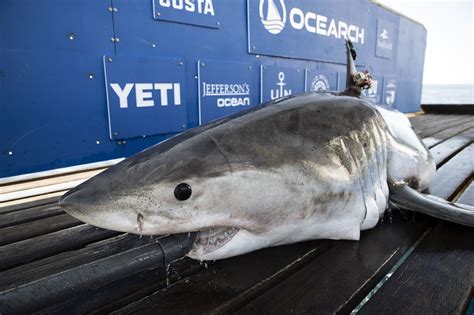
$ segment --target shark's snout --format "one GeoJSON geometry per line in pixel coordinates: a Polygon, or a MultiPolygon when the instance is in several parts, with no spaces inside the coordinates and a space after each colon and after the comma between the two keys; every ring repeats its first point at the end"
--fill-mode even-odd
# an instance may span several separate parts
{"type": "Polygon", "coordinates": [[[86,218],[90,208],[86,203],[87,197],[83,190],[77,187],[72,189],[67,192],[60,198],[59,203],[60,207],[67,213],[74,217],[78,218],[84,216],[86,218]]]}
{"type": "Polygon", "coordinates": [[[62,196],[59,201],[60,207],[68,214],[79,220],[94,226],[124,232],[130,232],[137,229],[137,214],[131,209],[125,209],[119,208],[113,203],[114,197],[101,191],[100,189],[96,189],[95,185],[86,182],[72,189],[62,196]]]}

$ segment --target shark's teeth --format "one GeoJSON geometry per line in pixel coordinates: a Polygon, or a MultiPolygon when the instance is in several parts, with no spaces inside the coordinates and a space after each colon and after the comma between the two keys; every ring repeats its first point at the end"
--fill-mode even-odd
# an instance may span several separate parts
{"type": "Polygon", "coordinates": [[[193,248],[192,251],[202,253],[209,253],[214,251],[225,245],[227,243],[236,235],[239,230],[238,228],[230,227],[213,227],[208,230],[204,230],[199,232],[193,248]]]}

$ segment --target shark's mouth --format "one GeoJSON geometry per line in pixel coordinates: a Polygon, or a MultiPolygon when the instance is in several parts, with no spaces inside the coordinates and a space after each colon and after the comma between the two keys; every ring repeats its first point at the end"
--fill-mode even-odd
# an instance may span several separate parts
{"type": "Polygon", "coordinates": [[[198,233],[192,249],[188,254],[190,257],[197,256],[201,256],[215,251],[222,247],[230,241],[240,230],[240,229],[233,227],[215,227],[200,231],[198,233]]]}

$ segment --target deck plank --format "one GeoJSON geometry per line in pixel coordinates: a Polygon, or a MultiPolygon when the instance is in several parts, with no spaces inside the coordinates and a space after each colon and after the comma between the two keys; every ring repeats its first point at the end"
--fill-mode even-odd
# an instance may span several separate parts
{"type": "Polygon", "coordinates": [[[474,117],[472,120],[466,123],[458,125],[431,135],[423,139],[423,141],[428,147],[432,147],[442,142],[446,139],[456,136],[469,130],[474,128],[474,117]]]}
{"type": "Polygon", "coordinates": [[[72,297],[38,310],[35,314],[88,314],[92,313],[104,314],[108,314],[124,306],[141,299],[158,290],[163,289],[179,280],[183,278],[201,271],[204,267],[194,260],[187,258],[172,263],[169,268],[161,267],[143,271],[133,275],[107,284],[102,286],[97,286],[80,295],[76,295],[72,297]]]}
{"type": "Polygon", "coordinates": [[[50,217],[64,213],[62,209],[56,204],[51,204],[51,205],[29,208],[27,209],[14,211],[0,215],[0,228],[16,225],[33,221],[50,217]]]}
{"type": "Polygon", "coordinates": [[[472,228],[446,222],[442,222],[434,228],[430,234],[424,239],[409,258],[361,310],[361,314],[464,314],[465,310],[470,299],[472,287],[474,283],[474,233],[472,228]]]}
{"type": "Polygon", "coordinates": [[[442,164],[455,154],[471,143],[474,139],[474,128],[465,131],[460,134],[438,144],[432,147],[430,150],[434,158],[437,165],[442,164]]]}
{"type": "MultiPolygon", "coordinates": [[[[458,121],[466,120],[466,116],[462,115],[430,115],[430,119],[418,125],[416,120],[412,120],[412,124],[416,130],[417,130],[421,133],[429,131],[434,129],[433,133],[438,132],[435,130],[439,130],[447,128],[445,127],[450,127],[457,124],[458,121]]],[[[424,134],[420,136],[425,137],[424,134]]]]}
{"type": "MultiPolygon", "coordinates": [[[[66,250],[58,251],[51,251],[41,259],[35,259],[32,261],[10,269],[1,273],[0,284],[0,288],[4,289],[14,284],[22,284],[46,277],[51,274],[61,272],[71,268],[103,258],[134,247],[143,245],[150,241],[146,238],[124,234],[116,236],[106,233],[102,233],[100,229],[85,225],[70,229],[66,232],[55,233],[56,238],[61,238],[61,243],[73,240],[76,242],[66,250]],[[78,239],[81,234],[85,234],[87,239],[78,239]]],[[[46,243],[40,239],[35,243],[46,243]]],[[[37,247],[36,251],[41,251],[42,249],[37,247]]],[[[10,250],[16,250],[14,247],[10,250]]]]}
{"type": "Polygon", "coordinates": [[[43,235],[27,239],[6,245],[0,247],[0,270],[3,270],[39,259],[65,251],[81,247],[89,243],[119,234],[118,232],[101,229],[84,224],[80,221],[80,225],[43,235]]]}
{"type": "Polygon", "coordinates": [[[195,314],[204,314],[212,312],[221,307],[229,307],[237,303],[242,303],[248,296],[265,289],[281,279],[290,275],[293,271],[310,262],[316,257],[324,253],[331,244],[327,241],[312,241],[272,248],[268,248],[255,252],[219,261],[197,274],[180,280],[164,289],[155,292],[142,299],[128,305],[116,311],[116,314],[165,313],[187,313],[190,309],[195,314]]]}
{"type": "Polygon", "coordinates": [[[0,246],[16,242],[60,230],[82,224],[82,222],[66,214],[61,214],[56,216],[8,227],[2,228],[0,230],[0,246]]]}
{"type": "MultiPolygon", "coordinates": [[[[447,222],[440,222],[420,244],[406,262],[364,306],[361,310],[361,314],[404,314],[418,313],[443,314],[464,314],[471,298],[474,281],[474,228],[463,226],[447,222]]],[[[465,190],[460,199],[464,203],[474,205],[473,191],[474,186],[471,182],[470,189],[465,190]]]]}
{"type": "Polygon", "coordinates": [[[460,115],[448,115],[444,114],[436,115],[427,115],[423,114],[425,115],[418,115],[414,117],[411,117],[410,120],[415,129],[420,129],[426,126],[427,127],[432,126],[433,122],[450,118],[456,119],[462,116],[460,115]]]}
{"type": "Polygon", "coordinates": [[[423,126],[417,129],[418,133],[421,138],[425,138],[435,134],[449,129],[462,124],[472,121],[472,117],[464,115],[461,115],[457,117],[450,117],[443,119],[435,120],[429,125],[423,126]]]}
{"type": "Polygon", "coordinates": [[[474,171],[474,144],[471,144],[447,162],[437,171],[430,187],[431,193],[445,199],[449,199],[464,182],[469,179],[474,171]]]}
{"type": "Polygon", "coordinates": [[[387,222],[372,230],[363,232],[360,242],[345,242],[339,241],[336,246],[307,266],[267,291],[259,297],[238,311],[237,314],[284,313],[308,314],[323,313],[349,313],[385,274],[391,267],[404,253],[426,230],[428,226],[425,220],[414,222],[407,222],[397,218],[391,223],[387,222]]]}
{"type": "Polygon", "coordinates": [[[29,208],[33,208],[43,206],[47,206],[55,204],[58,201],[59,197],[57,196],[52,196],[54,197],[41,198],[30,201],[18,203],[11,204],[7,203],[0,203],[0,214],[11,212],[18,210],[25,210],[29,208]]]}
{"type": "Polygon", "coordinates": [[[474,205],[474,181],[471,181],[471,182],[463,193],[458,200],[458,202],[463,204],[474,205]]]}

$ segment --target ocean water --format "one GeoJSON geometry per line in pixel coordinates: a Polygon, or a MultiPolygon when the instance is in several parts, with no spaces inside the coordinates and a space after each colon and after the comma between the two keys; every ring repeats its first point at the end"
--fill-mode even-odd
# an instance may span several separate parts
{"type": "Polygon", "coordinates": [[[421,103],[424,104],[474,104],[474,85],[423,85],[422,92],[422,98],[421,103]]]}

